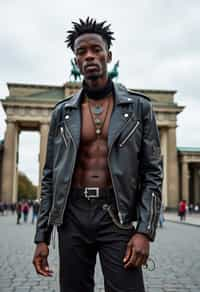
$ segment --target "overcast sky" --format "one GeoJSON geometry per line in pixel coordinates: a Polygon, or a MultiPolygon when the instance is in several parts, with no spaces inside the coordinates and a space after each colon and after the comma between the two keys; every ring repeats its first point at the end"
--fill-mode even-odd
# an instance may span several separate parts
{"type": "MultiPolygon", "coordinates": [[[[71,28],[71,21],[90,16],[94,17],[98,20],[107,20],[112,26],[116,40],[113,45],[113,65],[119,58],[120,62],[120,70],[119,81],[130,88],[159,89],[177,90],[175,101],[180,105],[186,106],[185,110],[178,116],[177,142],[178,146],[189,146],[200,147],[200,104],[199,100],[200,86],[200,0],[137,0],[128,0],[124,1],[114,0],[57,1],[47,0],[0,0],[0,97],[4,98],[8,93],[6,83],[11,82],[42,84],[61,85],[69,79],[71,53],[64,43],[67,30],[71,28]]],[[[19,168],[27,173],[35,184],[38,179],[38,168],[39,134],[31,135],[27,133],[20,135],[20,159],[19,168]]],[[[2,109],[0,109],[0,138],[3,139],[5,128],[5,116],[2,109]]]]}

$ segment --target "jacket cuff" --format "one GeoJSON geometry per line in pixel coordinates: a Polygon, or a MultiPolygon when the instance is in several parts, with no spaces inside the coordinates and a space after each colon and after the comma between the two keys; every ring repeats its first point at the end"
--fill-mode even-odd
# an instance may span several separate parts
{"type": "Polygon", "coordinates": [[[155,238],[155,230],[149,230],[146,224],[142,222],[138,222],[138,224],[136,228],[136,233],[140,233],[145,235],[149,240],[153,242],[155,238]]]}
{"type": "Polygon", "coordinates": [[[45,242],[48,246],[50,244],[51,236],[51,231],[43,231],[39,230],[35,232],[37,233],[36,234],[34,238],[34,243],[37,244],[41,242],[45,242]]]}

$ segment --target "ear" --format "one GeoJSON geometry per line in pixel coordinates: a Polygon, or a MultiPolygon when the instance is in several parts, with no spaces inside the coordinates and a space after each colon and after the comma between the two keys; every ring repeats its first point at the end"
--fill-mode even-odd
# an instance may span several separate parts
{"type": "Polygon", "coordinates": [[[108,51],[107,59],[107,63],[110,63],[112,60],[112,52],[110,51],[108,51]]]}

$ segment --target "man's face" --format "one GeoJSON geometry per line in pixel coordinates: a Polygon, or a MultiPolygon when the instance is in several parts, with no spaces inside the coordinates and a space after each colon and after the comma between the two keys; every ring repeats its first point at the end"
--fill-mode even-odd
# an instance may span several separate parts
{"type": "Polygon", "coordinates": [[[84,76],[85,80],[89,80],[101,78],[107,76],[107,63],[111,61],[111,53],[108,51],[107,46],[103,39],[100,35],[92,33],[87,33],[80,36],[75,40],[74,47],[74,51],[76,58],[76,63],[81,73],[84,76]]]}

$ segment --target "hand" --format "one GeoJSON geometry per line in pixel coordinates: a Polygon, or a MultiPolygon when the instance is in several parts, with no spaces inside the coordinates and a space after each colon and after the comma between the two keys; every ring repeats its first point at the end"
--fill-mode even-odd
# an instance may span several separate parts
{"type": "Polygon", "coordinates": [[[37,273],[43,276],[49,277],[52,276],[53,271],[50,270],[49,267],[47,259],[49,254],[49,249],[47,244],[43,242],[39,243],[38,243],[36,247],[33,259],[33,264],[37,273]]]}
{"type": "Polygon", "coordinates": [[[135,267],[139,267],[146,264],[149,254],[149,249],[150,247],[148,238],[144,235],[139,233],[137,233],[132,236],[127,245],[127,247],[124,259],[123,258],[124,267],[127,268],[135,267]]]}

